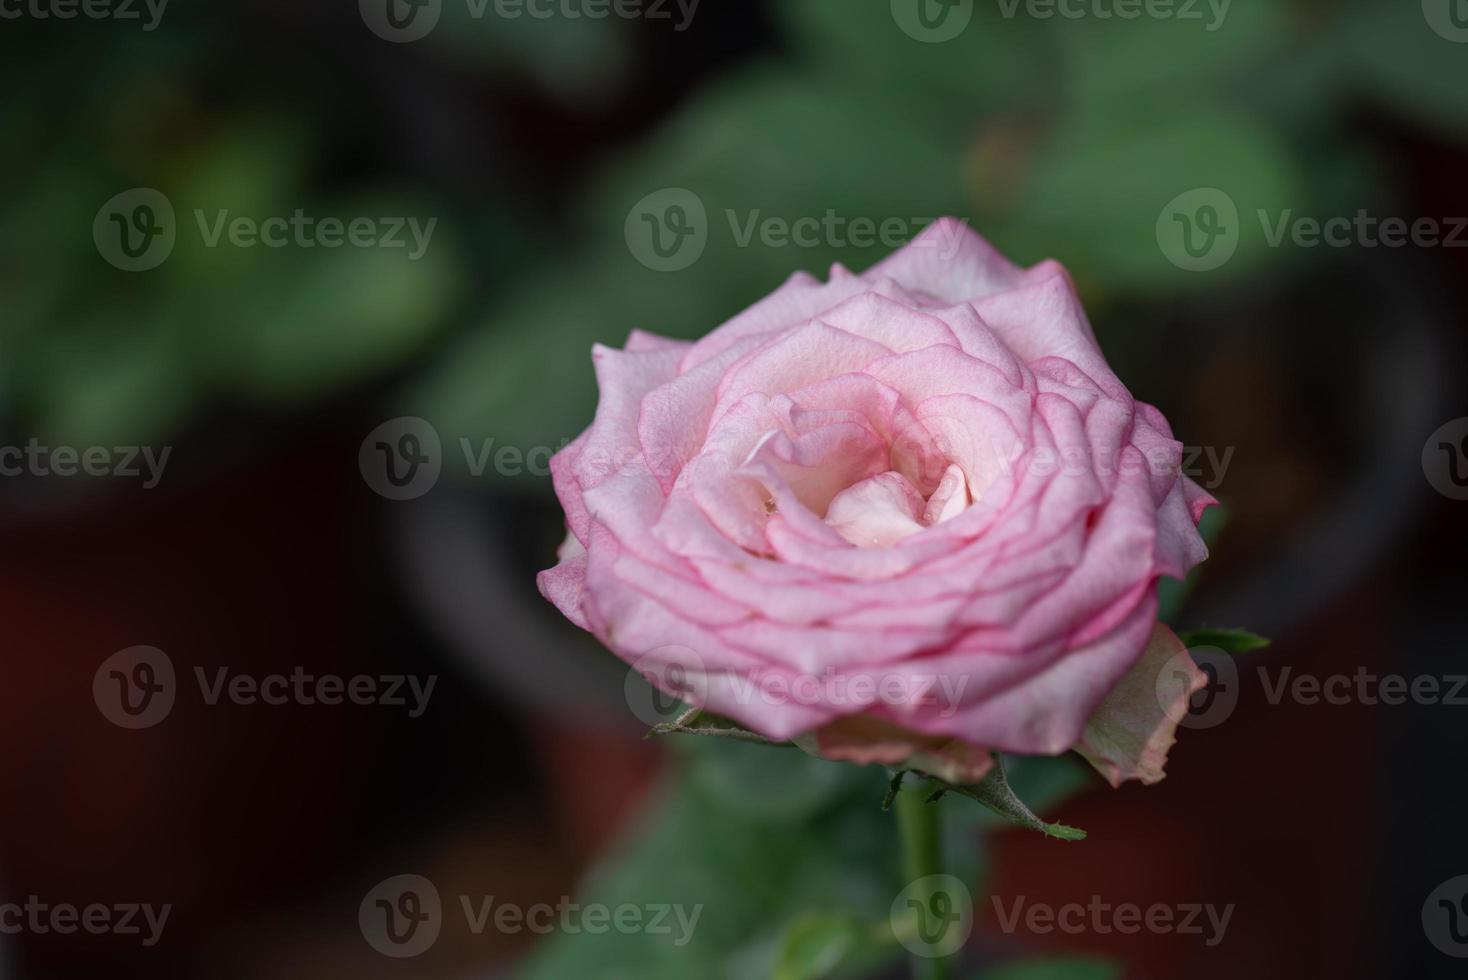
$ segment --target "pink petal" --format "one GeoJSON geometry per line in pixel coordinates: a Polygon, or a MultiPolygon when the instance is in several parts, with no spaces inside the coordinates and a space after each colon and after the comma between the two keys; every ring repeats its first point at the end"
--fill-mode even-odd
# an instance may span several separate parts
{"type": "Polygon", "coordinates": [[[681,368],[688,372],[744,338],[783,331],[807,321],[850,297],[867,289],[867,283],[858,277],[847,274],[838,276],[833,268],[832,280],[824,285],[805,272],[795,273],[773,293],[731,319],[694,344],[686,354],[681,368]]]}
{"type": "Polygon", "coordinates": [[[819,316],[820,321],[854,335],[869,339],[895,352],[916,351],[936,344],[959,348],[958,339],[944,321],[874,292],[868,292],[856,296],[819,316]]]}
{"type": "Polygon", "coordinates": [[[573,623],[583,629],[590,628],[581,606],[584,597],[587,560],[585,550],[574,536],[568,536],[567,542],[560,547],[560,564],[537,574],[537,585],[542,595],[551,602],[573,623]]]}
{"type": "Polygon", "coordinates": [[[1077,749],[1114,787],[1131,778],[1150,785],[1163,779],[1168,752],[1176,740],[1176,729],[1188,710],[1191,696],[1207,685],[1207,676],[1194,665],[1181,641],[1165,624],[1157,623],[1141,657],[1092,714],[1077,749]],[[1176,679],[1162,676],[1176,672],[1176,679]]]}
{"type": "Polygon", "coordinates": [[[910,482],[899,473],[887,471],[850,485],[832,498],[826,513],[826,521],[837,533],[857,547],[889,547],[924,528],[917,520],[925,503],[910,482]]]}
{"type": "Polygon", "coordinates": [[[957,464],[949,466],[936,489],[925,504],[923,523],[929,526],[943,523],[957,516],[965,510],[972,502],[968,489],[968,484],[963,471],[957,464]]]}
{"type": "Polygon", "coordinates": [[[769,342],[731,370],[720,384],[715,417],[724,408],[752,393],[775,395],[788,393],[836,376],[853,373],[876,360],[891,355],[890,349],[865,338],[859,337],[817,321],[798,328],[769,342]]]}
{"type": "Polygon", "coordinates": [[[669,348],[638,352],[625,352],[597,345],[592,350],[600,396],[596,415],[575,463],[574,472],[584,491],[594,487],[633,458],[642,455],[637,432],[638,417],[643,396],[652,389],[671,380],[675,375],[681,349],[669,348]]]}
{"type": "Polygon", "coordinates": [[[825,758],[862,764],[879,764],[893,769],[916,770],[955,784],[977,782],[993,767],[992,755],[986,749],[944,736],[926,736],[906,731],[886,721],[870,716],[854,716],[835,721],[796,741],[799,745],[825,758]]]}
{"type": "Polygon", "coordinates": [[[717,356],[649,391],[642,399],[637,425],[639,442],[644,456],[665,492],[670,490],[682,470],[698,453],[706,438],[716,402],[718,385],[728,368],[757,347],[760,342],[756,337],[732,345],[717,356]]]}
{"type": "Polygon", "coordinates": [[[571,533],[584,544],[587,539],[589,519],[584,503],[581,486],[575,475],[577,459],[589,436],[589,429],[551,457],[548,465],[551,471],[553,488],[564,511],[567,525],[571,533]]]}
{"type": "Polygon", "coordinates": [[[637,329],[632,329],[623,348],[628,352],[642,352],[673,349],[686,352],[693,346],[692,342],[664,337],[637,329]]]}
{"type": "Polygon", "coordinates": [[[1025,273],[1025,284],[973,301],[974,309],[1016,355],[1027,362],[1056,357],[1071,362],[1110,395],[1124,400],[1129,397],[1106,362],[1068,274],[1058,263],[1045,262],[1025,273]]]}
{"type": "Polygon", "coordinates": [[[923,293],[946,305],[964,302],[1016,286],[1021,280],[1022,272],[964,223],[954,218],[941,218],[933,223],[905,247],[864,274],[869,281],[889,276],[908,289],[923,293]]]}

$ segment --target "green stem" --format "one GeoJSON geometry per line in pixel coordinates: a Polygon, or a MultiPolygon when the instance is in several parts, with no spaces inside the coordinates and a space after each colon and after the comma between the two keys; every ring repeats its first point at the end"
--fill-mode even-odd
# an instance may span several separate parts
{"type": "MultiPolygon", "coordinates": [[[[895,801],[902,852],[902,869],[905,883],[913,883],[943,873],[941,834],[938,803],[927,803],[928,791],[920,780],[900,789],[895,801]]],[[[913,980],[947,980],[949,960],[936,956],[915,955],[910,958],[913,980]]],[[[915,896],[925,908],[929,907],[933,897],[928,891],[915,896]]]]}

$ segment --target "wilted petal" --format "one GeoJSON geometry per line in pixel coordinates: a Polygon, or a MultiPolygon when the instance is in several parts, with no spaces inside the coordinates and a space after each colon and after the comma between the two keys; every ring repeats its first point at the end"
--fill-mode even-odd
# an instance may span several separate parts
{"type": "Polygon", "coordinates": [[[1157,623],[1141,658],[1092,714],[1077,749],[1114,787],[1131,778],[1149,785],[1164,779],[1164,768],[1179,722],[1187,713],[1191,696],[1208,684],[1207,676],[1195,666],[1180,639],[1165,624],[1157,623]],[[1165,678],[1164,672],[1177,675],[1165,678]]]}

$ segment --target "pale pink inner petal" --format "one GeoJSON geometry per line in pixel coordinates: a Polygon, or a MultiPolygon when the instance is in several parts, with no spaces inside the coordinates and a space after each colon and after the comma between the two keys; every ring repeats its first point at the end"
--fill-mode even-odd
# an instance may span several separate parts
{"type": "Polygon", "coordinates": [[[826,514],[827,523],[848,541],[859,547],[890,547],[902,539],[922,530],[923,525],[918,521],[925,505],[922,497],[907,479],[895,471],[888,471],[857,483],[835,495],[826,514]]]}
{"type": "Polygon", "coordinates": [[[963,512],[972,502],[963,470],[955,464],[950,464],[936,489],[927,501],[923,517],[923,523],[929,526],[943,523],[963,512]]]}

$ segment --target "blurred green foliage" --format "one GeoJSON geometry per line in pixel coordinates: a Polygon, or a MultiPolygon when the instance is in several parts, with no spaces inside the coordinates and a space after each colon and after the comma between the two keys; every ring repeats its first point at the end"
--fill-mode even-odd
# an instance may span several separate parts
{"type": "MultiPolygon", "coordinates": [[[[889,918],[893,897],[902,890],[895,815],[879,806],[889,781],[884,769],[823,761],[796,750],[690,736],[671,739],[681,758],[643,824],[620,849],[591,873],[579,898],[609,905],[680,904],[705,908],[691,943],[677,948],[671,936],[650,934],[558,935],[541,944],[517,975],[530,980],[638,978],[642,980],[681,980],[693,976],[804,980],[833,976],[864,976],[906,955],[893,936],[889,918]]],[[[985,875],[980,829],[1005,824],[975,803],[955,797],[940,803],[950,873],[972,883],[985,875]]],[[[1037,809],[1049,808],[1092,778],[1072,759],[1008,759],[1010,780],[1018,793],[1037,809]]]]}
{"type": "MultiPolygon", "coordinates": [[[[306,9],[279,20],[247,5],[224,11],[173,5],[153,31],[122,21],[7,19],[0,46],[9,84],[0,95],[0,127],[9,150],[0,166],[10,189],[0,222],[0,419],[31,436],[73,444],[147,443],[176,438],[217,408],[272,413],[299,410],[347,388],[400,374],[460,320],[498,277],[515,275],[527,235],[502,182],[489,181],[469,200],[425,188],[433,181],[384,177],[402,170],[395,153],[414,161],[437,124],[432,103],[400,113],[373,108],[384,92],[413,71],[414,53],[372,37],[350,9],[354,34],[334,40],[330,53],[311,46],[338,28],[306,9]],[[106,201],[135,186],[158,189],[173,207],[176,238],[171,254],[156,268],[131,273],[111,266],[92,241],[93,219],[106,201]],[[382,220],[381,233],[401,218],[434,225],[421,256],[405,230],[408,247],[323,245],[312,231],[282,247],[206,242],[218,220],[291,218],[299,212],[312,221],[382,220]],[[363,88],[380,74],[384,89],[363,88]]],[[[463,5],[448,4],[449,14],[431,42],[431,57],[565,101],[596,92],[614,96],[627,67],[626,33],[610,22],[455,17],[463,5]]]]}
{"type": "Polygon", "coordinates": [[[831,261],[862,269],[890,250],[827,240],[811,248],[738,241],[750,218],[899,218],[914,228],[943,213],[959,214],[1019,262],[1057,257],[1071,270],[1098,320],[1117,301],[1156,300],[1248,281],[1253,287],[1292,274],[1305,254],[1269,245],[1255,214],[1349,214],[1376,201],[1373,152],[1355,124],[1362,105],[1382,105],[1461,134],[1468,125],[1463,85],[1468,49],[1434,34],[1414,4],[1272,0],[1233,4],[1218,30],[1201,21],[1036,18],[1004,15],[998,3],[978,3],[969,29],[945,44],[919,44],[897,29],[887,3],[794,0],[773,5],[784,40],[781,54],[756,61],[693,94],[661,129],[606,167],[581,201],[580,245],[548,259],[414,390],[440,427],[453,434],[492,433],[508,443],[559,446],[588,423],[596,398],[586,351],[594,341],[619,345],[632,327],[684,338],[699,337],[801,268],[822,274],[831,261]],[[1173,266],[1159,246],[1156,224],[1165,205],[1184,191],[1222,188],[1242,215],[1238,251],[1225,267],[1203,275],[1173,266]],[[672,186],[694,191],[708,212],[709,243],[694,265],[675,272],[655,272],[638,262],[623,235],[629,209],[648,194],[672,186]]]}
{"type": "MultiPolygon", "coordinates": [[[[1365,106],[1460,136],[1468,126],[1468,47],[1438,36],[1418,5],[1352,0],[1263,0],[1229,5],[1226,20],[1035,17],[981,1],[967,30],[948,43],[921,44],[901,32],[885,2],[794,0],[769,5],[778,36],[774,49],[690,92],[664,124],[608,161],[568,201],[570,235],[523,211],[494,173],[475,202],[353,170],[352,125],[333,120],[340,109],[369,117],[372,101],[436,70],[528,90],[582,112],[617,103],[632,67],[631,26],[616,19],[470,16],[468,4],[445,4],[442,24],[420,47],[381,43],[362,30],[340,42],[349,74],[336,61],[293,58],[289,77],[271,77],[271,65],[229,64],[242,48],[228,19],[190,8],[171,9],[157,31],[120,31],[107,24],[43,25],[57,45],[40,57],[19,27],[0,37],[13,84],[0,97],[0,128],[17,148],[2,165],[14,191],[0,219],[0,409],[48,439],[149,441],[171,436],[216,403],[280,410],[308,404],[352,384],[399,373],[464,318],[474,324],[408,392],[448,437],[494,435],[502,444],[559,446],[589,420],[595,398],[586,351],[594,340],[618,344],[634,326],[685,338],[701,335],[802,267],[823,275],[831,261],[862,269],[891,248],[825,239],[811,248],[739,241],[733,225],[769,218],[899,219],[910,231],[944,212],[963,216],[1020,262],[1056,256],[1070,268],[1099,319],[1112,305],[1288,275],[1301,255],[1267,246],[1254,213],[1348,214],[1375,201],[1380,160],[1356,124],[1365,106]],[[313,215],[405,214],[439,218],[432,249],[416,263],[386,249],[204,249],[191,225],[195,208],[258,217],[302,209],[313,215]],[[175,203],[180,233],[177,255],[151,274],[123,273],[102,262],[85,232],[102,201],[131,186],[158,187],[175,203]],[[1157,246],[1155,220],[1166,202],[1196,187],[1221,187],[1237,205],[1245,225],[1236,257],[1208,276],[1175,268],[1157,246]],[[692,189],[708,208],[709,246],[692,267],[668,274],[641,266],[624,240],[624,220],[637,200],[669,186],[692,189]],[[383,87],[363,99],[362,82],[380,73],[383,87]]],[[[287,24],[257,13],[256,33],[325,32],[306,11],[287,24]]],[[[401,139],[410,157],[435,152],[422,129],[393,132],[385,120],[377,141],[401,139]]],[[[415,111],[427,126],[438,110],[427,102],[415,111]]]]}

